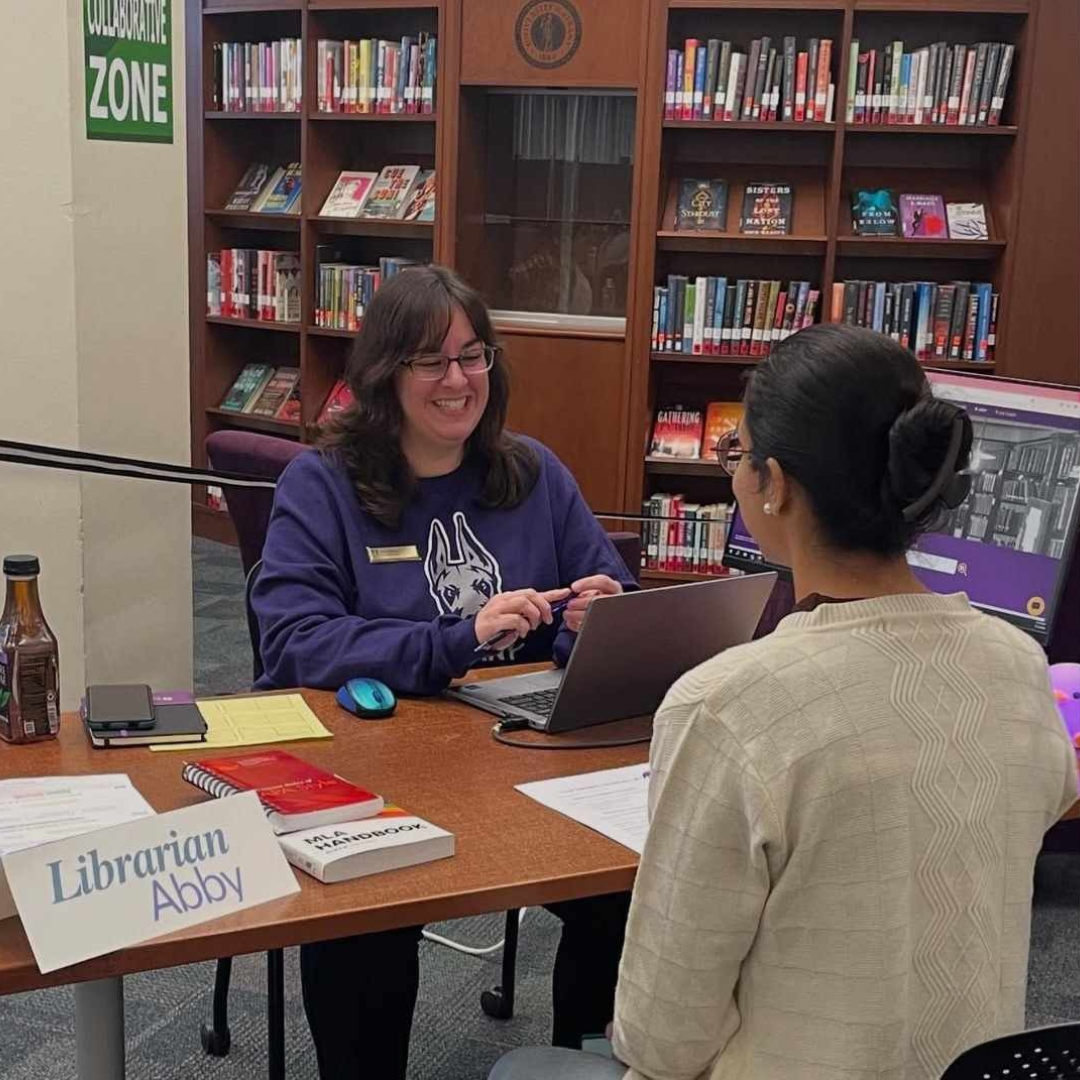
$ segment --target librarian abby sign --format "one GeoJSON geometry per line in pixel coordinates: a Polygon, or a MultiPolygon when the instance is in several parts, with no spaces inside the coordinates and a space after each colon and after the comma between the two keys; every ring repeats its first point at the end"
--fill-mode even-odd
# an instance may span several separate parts
{"type": "Polygon", "coordinates": [[[129,141],[173,142],[171,11],[170,0],[83,0],[85,64],[87,138],[129,141]]]}
{"type": "Polygon", "coordinates": [[[232,899],[243,902],[242,867],[221,862],[219,858],[228,854],[229,846],[224,829],[218,828],[181,838],[175,829],[168,830],[167,841],[102,858],[96,846],[72,859],[59,859],[48,863],[54,905],[63,904],[95,892],[101,892],[141,880],[151,880],[149,898],[154,923],[170,913],[180,915],[232,899]],[[205,864],[218,860],[212,870],[205,864]]]}

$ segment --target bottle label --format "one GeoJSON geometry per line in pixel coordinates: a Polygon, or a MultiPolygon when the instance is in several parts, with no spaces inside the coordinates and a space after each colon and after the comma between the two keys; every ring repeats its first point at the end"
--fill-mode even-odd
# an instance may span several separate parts
{"type": "Polygon", "coordinates": [[[11,685],[7,652],[0,648],[0,730],[10,737],[11,728],[10,721],[10,716],[12,697],[11,685]]]}
{"type": "Polygon", "coordinates": [[[58,733],[59,715],[57,707],[57,689],[53,656],[48,652],[27,652],[17,652],[12,690],[22,736],[29,739],[58,733]]]}

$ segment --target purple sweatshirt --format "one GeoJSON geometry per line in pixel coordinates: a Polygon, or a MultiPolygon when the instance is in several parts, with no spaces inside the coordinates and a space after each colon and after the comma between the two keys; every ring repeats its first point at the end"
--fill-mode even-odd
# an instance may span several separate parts
{"type": "Polygon", "coordinates": [[[387,529],[364,511],[345,471],[316,452],[303,453],[290,463],[279,481],[252,604],[260,626],[264,673],[258,688],[306,687],[336,689],[350,678],[363,675],[380,679],[399,693],[436,694],[474,665],[551,660],[565,664],[576,636],[562,625],[560,615],[499,654],[475,654],[474,614],[494,594],[527,587],[548,591],[592,574],[607,574],[629,589],[636,587],[621,557],[585,503],[571,474],[545,446],[528,439],[540,458],[540,473],[533,491],[514,509],[485,509],[478,504],[484,470],[470,461],[446,476],[419,480],[418,496],[405,508],[398,529],[387,529]]]}

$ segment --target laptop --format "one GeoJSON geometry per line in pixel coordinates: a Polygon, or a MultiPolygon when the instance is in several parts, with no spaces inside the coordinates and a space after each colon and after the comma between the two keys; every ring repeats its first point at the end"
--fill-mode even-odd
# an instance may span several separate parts
{"type": "Polygon", "coordinates": [[[604,596],[589,606],[566,668],[460,684],[446,694],[505,719],[523,719],[535,730],[557,733],[615,720],[654,714],[670,686],[684,673],[728,647],[750,641],[778,575],[769,572],[604,596]]]}

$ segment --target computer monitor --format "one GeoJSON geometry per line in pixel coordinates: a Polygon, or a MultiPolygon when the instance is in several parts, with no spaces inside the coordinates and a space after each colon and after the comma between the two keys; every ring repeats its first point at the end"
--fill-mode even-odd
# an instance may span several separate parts
{"type": "MultiPolygon", "coordinates": [[[[1075,549],[1080,518],[1080,390],[963,373],[929,371],[935,394],[964,406],[972,421],[974,438],[971,457],[972,489],[965,501],[947,517],[938,531],[924,534],[908,554],[908,562],[926,586],[938,593],[965,591],[975,606],[1004,618],[1027,631],[1044,646],[1047,642],[1075,549]]],[[[736,509],[725,550],[724,565],[743,570],[771,569],[736,509]]]]}

